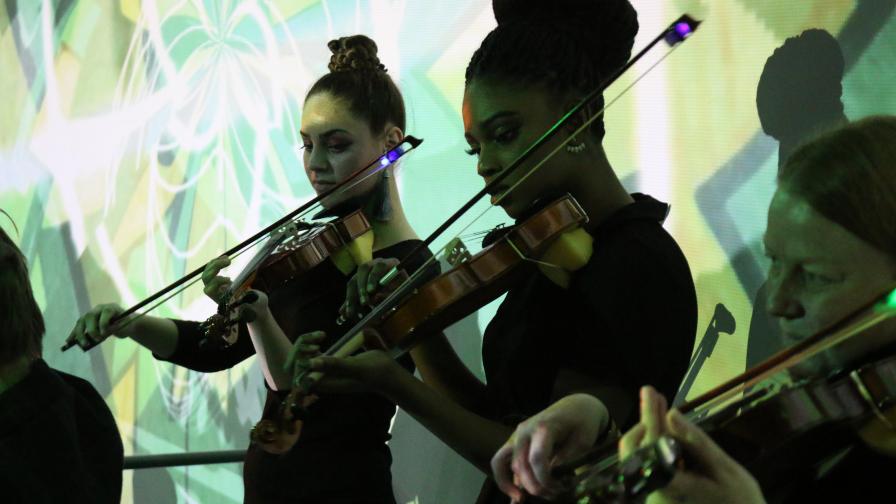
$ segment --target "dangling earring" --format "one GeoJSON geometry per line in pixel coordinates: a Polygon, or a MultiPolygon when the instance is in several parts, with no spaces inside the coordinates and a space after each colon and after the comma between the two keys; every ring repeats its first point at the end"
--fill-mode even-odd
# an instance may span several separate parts
{"type": "Polygon", "coordinates": [[[390,201],[390,184],[389,180],[392,177],[389,169],[390,167],[384,168],[377,189],[377,200],[374,211],[374,219],[381,221],[387,221],[391,219],[392,215],[392,209],[390,201]]]}
{"type": "Polygon", "coordinates": [[[584,141],[580,142],[576,137],[572,137],[571,141],[568,142],[565,147],[567,152],[571,154],[578,154],[584,151],[586,147],[584,141]]]}

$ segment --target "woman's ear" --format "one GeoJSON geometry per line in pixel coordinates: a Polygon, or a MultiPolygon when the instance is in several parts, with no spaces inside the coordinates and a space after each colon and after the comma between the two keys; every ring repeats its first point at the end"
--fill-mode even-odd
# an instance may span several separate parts
{"type": "Polygon", "coordinates": [[[394,148],[400,144],[404,138],[404,134],[402,130],[398,127],[393,125],[388,125],[385,134],[385,142],[386,150],[390,150],[394,148]]]}

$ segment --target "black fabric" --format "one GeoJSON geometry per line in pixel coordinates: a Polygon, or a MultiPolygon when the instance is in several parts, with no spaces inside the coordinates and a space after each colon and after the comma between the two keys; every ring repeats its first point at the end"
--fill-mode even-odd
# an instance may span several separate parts
{"type": "Polygon", "coordinates": [[[123,446],[114,419],[108,407],[92,385],[83,379],[49,368],[43,360],[36,360],[24,379],[0,395],[0,501],[14,503],[119,503],[122,485],[123,446]]]}
{"type": "MultiPolygon", "coordinates": [[[[696,333],[697,309],[695,288],[686,259],[672,237],[661,226],[669,207],[648,196],[634,194],[635,202],[622,208],[590,231],[594,239],[594,252],[587,265],[575,273],[568,289],[560,288],[535,269],[519,286],[510,290],[484,334],[483,361],[494,417],[509,424],[514,424],[542,410],[561,397],[576,392],[592,393],[606,404],[617,426],[624,430],[638,420],[638,388],[650,383],[668,398],[673,397],[687,369],[696,333]]],[[[481,502],[508,502],[499,491],[481,502]]]]}
{"type": "Polygon", "coordinates": [[[829,469],[819,476],[817,468],[811,466],[797,467],[790,470],[787,479],[788,484],[773,491],[763,488],[768,504],[799,504],[803,503],[822,504],[837,504],[857,502],[893,502],[894,492],[889,477],[896,473],[896,459],[877,452],[869,448],[861,440],[855,440],[848,452],[829,469]]]}
{"type": "MultiPolygon", "coordinates": [[[[254,446],[250,446],[244,464],[245,503],[393,503],[390,466],[392,457],[386,444],[390,422],[396,406],[376,394],[322,396],[308,411],[300,441],[285,455],[271,455],[254,446]]],[[[342,274],[331,261],[327,261],[269,295],[269,304],[276,319],[291,341],[305,333],[318,330],[327,332],[327,340],[321,346],[327,348],[350,327],[337,325],[338,310],[344,300],[348,277],[342,274]]],[[[255,353],[248,331],[243,325],[237,342],[229,348],[208,351],[200,348],[199,322],[175,321],[179,329],[178,346],[173,354],[165,360],[199,371],[211,372],[230,368],[255,353]]],[[[374,257],[403,259],[420,241],[411,239],[377,251],[374,257]]],[[[274,418],[286,393],[268,390],[262,418],[274,418]]],[[[432,254],[427,249],[408,263],[410,271],[420,267],[432,254]]],[[[400,362],[409,370],[413,369],[413,362],[406,356],[400,362]]],[[[434,263],[429,275],[438,274],[438,263],[434,263]]]]}

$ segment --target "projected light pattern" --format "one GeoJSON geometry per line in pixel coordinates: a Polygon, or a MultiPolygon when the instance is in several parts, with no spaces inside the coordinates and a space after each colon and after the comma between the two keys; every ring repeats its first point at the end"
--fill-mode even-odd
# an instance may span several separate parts
{"type": "MultiPolygon", "coordinates": [[[[410,133],[427,141],[400,163],[399,180],[408,217],[420,235],[426,235],[483,184],[464,148],[460,111],[464,70],[473,50],[494,24],[490,1],[478,0],[451,2],[389,0],[122,0],[111,3],[80,0],[6,0],[0,4],[0,56],[4,66],[4,114],[0,118],[0,207],[9,212],[21,231],[19,242],[30,263],[35,291],[48,323],[46,358],[51,365],[89,379],[105,397],[118,420],[128,453],[161,453],[242,448],[261,408],[264,383],[253,359],[220,374],[193,373],[153,359],[150,353],[125,340],[106,343],[88,354],[55,352],[79,315],[101,301],[131,305],[208,260],[313,196],[296,149],[302,97],[315,78],[326,71],[328,39],[363,32],[377,41],[382,60],[406,95],[410,133]]],[[[688,393],[692,396],[742,370],[749,355],[754,300],[761,295],[765,265],[759,245],[778,162],[779,140],[763,133],[756,101],[757,85],[768,57],[788,39],[811,27],[825,29],[840,43],[845,65],[842,100],[849,120],[875,113],[896,113],[893,0],[870,2],[720,0],[705,11],[698,9],[707,2],[635,0],[641,25],[636,50],[686,10],[704,22],[694,36],[608,111],[605,150],[628,189],[650,192],[673,205],[667,226],[689,258],[699,297],[698,337],[710,326],[721,302],[737,323],[732,333],[721,334],[688,393]]],[[[241,502],[241,466],[231,465],[125,473],[125,502],[241,502]]],[[[409,422],[400,415],[395,423],[395,488],[400,502],[457,502],[475,499],[476,470],[461,474],[446,462],[423,471],[416,451],[428,440],[401,437],[409,422]]],[[[166,302],[159,315],[202,320],[215,310],[197,287],[166,302]]],[[[478,342],[465,341],[467,357],[478,367],[478,342]]],[[[606,93],[612,95],[631,81],[628,75],[606,93]]],[[[689,25],[675,26],[678,37],[689,36],[689,25]]],[[[487,323],[490,310],[482,310],[478,327],[487,323]]]]}

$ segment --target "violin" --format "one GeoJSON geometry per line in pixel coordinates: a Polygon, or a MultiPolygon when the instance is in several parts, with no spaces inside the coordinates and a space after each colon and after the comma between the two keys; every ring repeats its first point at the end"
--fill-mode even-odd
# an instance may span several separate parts
{"type": "MultiPolygon", "coordinates": [[[[370,257],[361,253],[368,241],[372,244],[372,235],[364,238],[370,224],[359,220],[363,216],[350,216],[320,231],[322,235],[308,241],[303,233],[314,227],[302,221],[296,221],[325,199],[392,165],[407,153],[418,147],[424,141],[407,134],[401,143],[304,204],[225,252],[223,256],[234,257],[263,240],[267,242],[235,285],[242,288],[240,292],[234,290],[224,297],[224,307],[219,306],[218,314],[207,321],[205,328],[211,337],[206,339],[213,345],[227,345],[228,341],[220,342],[221,335],[236,322],[229,314],[240,305],[252,301],[244,295],[251,285],[263,286],[277,283],[281,285],[302,272],[307,270],[331,256],[341,269],[347,266],[347,257],[352,257],[356,262],[370,257]],[[291,246],[303,251],[290,251],[291,246]],[[258,272],[263,269],[264,273],[259,279],[258,272]],[[357,249],[349,244],[357,242],[357,249]],[[310,243],[307,247],[299,245],[310,243]],[[345,245],[351,246],[342,250],[345,245]]],[[[205,267],[200,267],[174,282],[111,319],[109,324],[121,326],[129,324],[187,288],[203,273],[205,267]],[[137,313],[145,307],[146,311],[137,313]]],[[[63,352],[77,345],[77,341],[72,337],[60,348],[63,352]]],[[[98,342],[91,342],[81,347],[85,352],[96,346],[98,342]]]]}
{"type": "Polygon", "coordinates": [[[356,210],[344,217],[327,223],[310,224],[303,221],[294,222],[274,232],[268,240],[226,291],[219,302],[217,312],[200,325],[203,337],[199,348],[225,348],[235,343],[237,338],[236,324],[249,321],[245,319],[255,315],[239,313],[237,309],[243,304],[255,301],[255,296],[246,296],[252,288],[268,294],[330,259],[343,274],[348,275],[359,265],[371,261],[374,237],[371,225],[361,210],[356,210]]]}
{"type": "MultiPolygon", "coordinates": [[[[788,480],[793,467],[804,467],[837,454],[859,439],[880,451],[896,454],[896,328],[891,320],[896,314],[896,289],[876,298],[832,327],[782,351],[726,383],[681,406],[680,410],[691,417],[730,455],[749,470],[766,491],[773,491],[788,480]]],[[[597,449],[579,460],[555,469],[555,474],[564,478],[573,490],[572,501],[583,503],[621,503],[636,502],[666,485],[689,460],[673,438],[661,437],[657,442],[641,448],[620,464],[615,455],[615,443],[597,449]]]]}
{"type": "MultiPolygon", "coordinates": [[[[603,91],[662,40],[673,47],[690,36],[700,23],[685,14],[664,30],[634,57],[589,93],[515,160],[425,239],[379,282],[392,292],[324,353],[329,356],[348,357],[364,347],[387,350],[393,358],[402,355],[427,335],[436,334],[442,329],[475,311],[504,293],[526,273],[527,267],[537,267],[552,281],[563,287],[568,287],[573,272],[587,264],[593,250],[593,238],[581,227],[589,221],[583,210],[571,196],[566,195],[544,207],[520,224],[508,229],[508,233],[474,256],[456,239],[449,241],[448,257],[456,262],[450,270],[427,282],[423,276],[429,262],[408,277],[402,265],[426,248],[485,195],[528,161],[531,156],[555,136],[566,124],[597,100],[603,91]]],[[[300,438],[306,405],[310,405],[314,383],[322,377],[322,373],[305,371],[281,405],[277,417],[257,422],[250,434],[251,440],[270,453],[280,454],[290,450],[300,438]]],[[[580,133],[604,113],[602,109],[583,123],[576,132],[530,169],[530,174],[539,168],[576,134],[580,133]]]]}
{"type": "MultiPolygon", "coordinates": [[[[499,297],[534,267],[568,275],[587,264],[593,249],[593,239],[582,227],[589,218],[571,195],[565,195],[551,203],[518,225],[506,229],[505,234],[473,256],[459,240],[455,239],[448,256],[453,268],[417,287],[397,305],[366,324],[362,331],[350,331],[327,351],[326,355],[346,357],[364,348],[386,350],[395,358],[404,354],[428,335],[435,334],[499,297]]],[[[285,453],[299,440],[304,416],[304,406],[311,402],[308,398],[314,382],[322,376],[318,373],[310,373],[301,385],[292,389],[274,419],[262,419],[251,431],[250,438],[269,453],[285,453]]]]}

